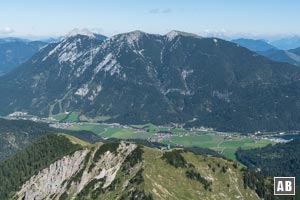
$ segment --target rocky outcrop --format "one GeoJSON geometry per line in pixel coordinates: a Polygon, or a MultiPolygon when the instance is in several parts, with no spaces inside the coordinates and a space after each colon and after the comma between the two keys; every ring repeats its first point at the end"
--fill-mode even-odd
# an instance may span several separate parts
{"type": "Polygon", "coordinates": [[[78,151],[71,156],[67,156],[61,159],[50,165],[50,167],[43,170],[37,175],[33,177],[23,185],[21,189],[17,194],[19,200],[26,199],[30,200],[31,199],[50,199],[51,194],[62,194],[66,188],[61,186],[63,186],[64,181],[70,179],[82,166],[83,161],[88,152],[87,148],[86,150],[78,151]]]}
{"type": "Polygon", "coordinates": [[[35,176],[34,176],[24,184],[16,195],[16,199],[22,200],[59,199],[63,194],[67,194],[70,198],[75,198],[77,194],[81,192],[91,181],[99,180],[98,183],[102,182],[100,187],[104,188],[108,187],[114,180],[116,175],[126,158],[138,145],[132,144],[120,143],[116,151],[114,152],[106,151],[98,158],[94,158],[101,145],[97,145],[95,149],[86,149],[78,151],[55,162],[35,176]]]}

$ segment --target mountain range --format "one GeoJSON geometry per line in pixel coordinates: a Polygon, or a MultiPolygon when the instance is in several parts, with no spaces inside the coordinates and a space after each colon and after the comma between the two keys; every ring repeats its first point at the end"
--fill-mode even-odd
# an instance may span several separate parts
{"type": "Polygon", "coordinates": [[[41,116],[47,116],[68,111],[76,111],[89,117],[105,116],[109,118],[106,122],[117,122],[127,124],[144,124],[150,122],[156,124],[164,124],[177,123],[187,127],[198,126],[212,127],[218,130],[246,132],[262,131],[294,130],[300,128],[300,116],[298,115],[300,107],[300,68],[286,63],[272,61],[237,44],[216,38],[204,38],[193,34],[177,31],[172,31],[165,35],[150,34],[138,31],[121,34],[108,38],[102,37],[86,32],[70,34],[57,43],[50,43],[14,71],[0,78],[0,92],[2,97],[0,101],[0,114],[5,115],[15,111],[24,111],[41,116]]]}
{"type": "Polygon", "coordinates": [[[22,38],[14,37],[7,37],[3,38],[0,38],[0,44],[8,43],[13,42],[21,42],[26,43],[31,42],[29,41],[31,40],[22,38]]]}
{"type": "Polygon", "coordinates": [[[277,49],[276,47],[270,44],[266,41],[264,40],[248,39],[242,38],[238,38],[240,39],[235,39],[230,41],[238,44],[249,49],[250,50],[256,52],[264,52],[273,49],[277,49]]]}
{"type": "MultiPolygon", "coordinates": [[[[300,37],[298,36],[288,36],[278,39],[248,39],[244,38],[234,39],[231,41],[236,42],[241,42],[248,45],[255,46],[259,45],[261,47],[272,47],[278,49],[284,50],[288,50],[298,48],[300,47],[300,37]],[[253,44],[250,43],[255,43],[253,44]]],[[[256,50],[262,51],[269,50],[267,49],[258,49],[256,50]]],[[[254,51],[256,51],[255,49],[254,51]]]]}
{"type": "Polygon", "coordinates": [[[300,45],[300,37],[298,36],[289,36],[291,37],[286,37],[269,42],[271,43],[271,45],[275,46],[279,49],[287,50],[292,49],[298,48],[300,45]]]}
{"type": "Polygon", "coordinates": [[[293,49],[283,50],[276,47],[272,45],[266,41],[262,40],[246,39],[241,38],[239,39],[232,40],[232,42],[236,43],[244,47],[248,48],[248,49],[266,57],[272,60],[280,62],[285,62],[296,65],[300,65],[300,59],[299,48],[293,49]]]}
{"type": "Polygon", "coordinates": [[[31,56],[38,52],[40,48],[47,44],[46,43],[39,41],[31,41],[23,39],[15,38],[0,38],[0,75],[6,73],[10,71],[29,59],[31,56]]]}

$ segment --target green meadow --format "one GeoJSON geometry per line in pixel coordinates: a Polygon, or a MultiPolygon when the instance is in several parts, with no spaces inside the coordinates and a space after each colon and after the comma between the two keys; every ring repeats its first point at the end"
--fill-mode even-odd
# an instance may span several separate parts
{"type": "Polygon", "coordinates": [[[73,113],[60,113],[55,115],[51,115],[51,117],[58,121],[62,121],[62,120],[66,122],[77,122],[79,118],[80,113],[76,112],[71,112],[73,113]]]}
{"type": "Polygon", "coordinates": [[[69,127],[70,130],[84,130],[91,131],[99,135],[99,136],[112,138],[125,139],[133,138],[146,139],[152,136],[153,134],[152,132],[136,131],[130,128],[115,127],[108,125],[99,124],[93,123],[80,123],[73,126],[69,127]]]}
{"type": "Polygon", "coordinates": [[[161,141],[166,144],[181,145],[182,145],[186,147],[190,147],[195,146],[204,148],[208,148],[216,151],[219,152],[229,159],[236,160],[235,154],[236,150],[240,147],[245,149],[261,147],[265,146],[269,144],[274,144],[274,142],[265,139],[257,140],[251,138],[243,137],[233,137],[230,139],[224,137],[226,136],[216,134],[201,134],[194,136],[172,136],[168,139],[161,141]]]}
{"type": "Polygon", "coordinates": [[[86,130],[91,131],[103,137],[111,138],[126,139],[134,139],[138,138],[140,139],[155,138],[154,135],[157,132],[167,132],[175,135],[164,139],[158,139],[158,141],[166,144],[175,145],[181,145],[187,147],[198,146],[196,147],[208,148],[216,151],[220,153],[229,159],[236,160],[235,154],[236,150],[240,147],[245,149],[261,147],[265,146],[268,144],[274,144],[274,142],[265,139],[257,140],[251,138],[245,137],[240,137],[234,136],[230,138],[220,134],[212,132],[207,132],[203,131],[193,132],[187,130],[165,127],[156,126],[152,124],[138,125],[134,125],[130,126],[131,128],[116,127],[109,125],[100,124],[94,123],[80,123],[68,128],[74,130],[86,130]]]}

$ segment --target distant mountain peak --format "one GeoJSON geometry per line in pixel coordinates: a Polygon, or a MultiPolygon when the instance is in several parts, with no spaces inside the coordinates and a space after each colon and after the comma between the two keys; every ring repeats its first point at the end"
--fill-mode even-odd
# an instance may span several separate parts
{"type": "Polygon", "coordinates": [[[175,37],[180,36],[189,36],[198,38],[202,38],[202,37],[196,34],[185,32],[180,31],[176,30],[173,30],[169,32],[165,35],[169,41],[173,40],[175,37]]]}
{"type": "Polygon", "coordinates": [[[235,39],[230,41],[233,42],[251,50],[252,51],[258,52],[262,52],[275,49],[277,48],[275,47],[268,42],[264,40],[260,39],[254,39],[242,38],[238,38],[240,39],[235,39]]]}
{"type": "Polygon", "coordinates": [[[28,43],[32,41],[27,39],[22,38],[12,37],[7,37],[5,38],[0,38],[0,44],[4,43],[19,42],[24,43],[28,43]]]}
{"type": "Polygon", "coordinates": [[[297,48],[300,46],[300,36],[290,36],[292,37],[287,37],[283,38],[273,41],[271,41],[271,44],[276,47],[283,50],[287,50],[297,48]]]}
{"type": "Polygon", "coordinates": [[[144,32],[139,30],[135,30],[135,31],[128,32],[115,35],[114,37],[113,35],[113,39],[115,37],[130,37],[136,39],[137,39],[144,35],[146,35],[148,34],[144,32]]]}
{"type": "Polygon", "coordinates": [[[129,43],[130,41],[133,42],[139,40],[142,36],[146,35],[146,33],[139,30],[134,31],[130,32],[129,32],[124,35],[126,35],[128,40],[130,40],[129,43]]]}
{"type": "Polygon", "coordinates": [[[86,28],[82,29],[81,29],[76,28],[72,30],[62,39],[64,39],[72,37],[79,35],[87,36],[88,37],[92,38],[96,38],[95,34],[90,31],[87,29],[86,28]]]}
{"type": "Polygon", "coordinates": [[[124,34],[133,35],[142,35],[146,34],[146,33],[140,30],[136,30],[132,31],[124,34]]]}
{"type": "Polygon", "coordinates": [[[110,40],[113,41],[120,41],[122,43],[126,43],[132,47],[135,47],[143,37],[149,35],[149,34],[139,30],[135,30],[135,31],[119,34],[111,37],[110,40]]]}

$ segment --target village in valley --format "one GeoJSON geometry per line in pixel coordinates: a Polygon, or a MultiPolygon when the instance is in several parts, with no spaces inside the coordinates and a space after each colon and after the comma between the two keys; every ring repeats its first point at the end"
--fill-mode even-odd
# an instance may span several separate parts
{"type": "Polygon", "coordinates": [[[112,138],[123,139],[140,139],[147,140],[151,142],[158,142],[166,145],[169,147],[195,147],[208,148],[216,151],[230,159],[236,160],[235,153],[238,148],[242,148],[246,149],[265,146],[269,144],[274,144],[280,142],[287,142],[288,140],[281,139],[280,135],[284,135],[284,133],[264,133],[258,132],[246,134],[227,132],[220,132],[216,131],[211,128],[201,127],[184,128],[183,125],[176,124],[172,124],[169,126],[157,126],[152,124],[134,125],[124,125],[116,123],[106,123],[93,119],[83,118],[86,120],[80,120],[82,119],[79,113],[68,112],[44,118],[37,117],[24,112],[15,112],[5,117],[6,119],[28,120],[46,123],[51,127],[59,129],[78,130],[86,130],[91,131],[102,137],[104,139],[112,138]]]}

